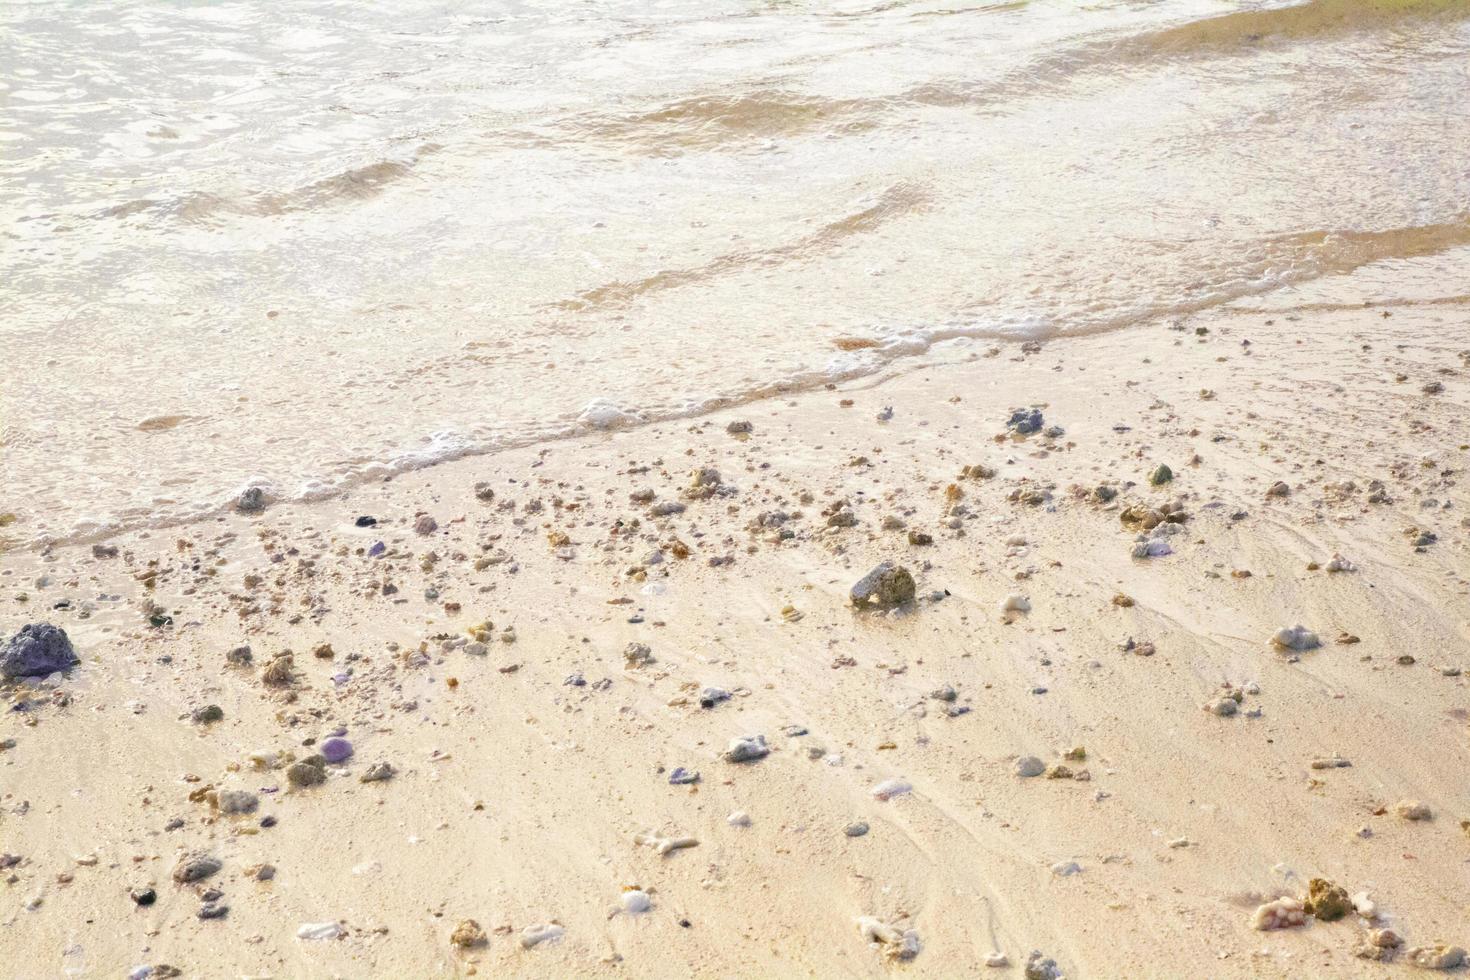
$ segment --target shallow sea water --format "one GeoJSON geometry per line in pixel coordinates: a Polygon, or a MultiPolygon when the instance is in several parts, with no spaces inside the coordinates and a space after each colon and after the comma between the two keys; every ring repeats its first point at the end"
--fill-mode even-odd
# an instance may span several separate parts
{"type": "Polygon", "coordinates": [[[215,513],[250,483],[281,499],[321,496],[405,468],[604,426],[695,414],[720,405],[896,368],[953,347],[1134,327],[1257,295],[1279,297],[1354,270],[1391,295],[1396,260],[1443,261],[1447,283],[1470,271],[1470,0],[1318,0],[1295,4],[1214,0],[763,2],[712,0],[438,4],[13,0],[0,8],[0,220],[0,513],[14,513],[11,544],[70,539],[215,513]]]}

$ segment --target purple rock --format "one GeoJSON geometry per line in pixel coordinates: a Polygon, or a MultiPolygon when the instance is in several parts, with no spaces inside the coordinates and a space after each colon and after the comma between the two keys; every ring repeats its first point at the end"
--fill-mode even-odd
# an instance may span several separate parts
{"type": "Polygon", "coordinates": [[[344,761],[353,754],[353,748],[350,742],[343,738],[333,737],[325,740],[320,746],[320,754],[329,763],[336,764],[344,761]]]}
{"type": "Polygon", "coordinates": [[[386,546],[384,542],[380,541],[372,545],[368,552],[368,557],[376,557],[382,554],[386,551],[386,546]]]}
{"type": "Polygon", "coordinates": [[[80,662],[64,630],[47,623],[27,624],[0,648],[0,676],[7,678],[42,676],[69,669],[80,662]]]}

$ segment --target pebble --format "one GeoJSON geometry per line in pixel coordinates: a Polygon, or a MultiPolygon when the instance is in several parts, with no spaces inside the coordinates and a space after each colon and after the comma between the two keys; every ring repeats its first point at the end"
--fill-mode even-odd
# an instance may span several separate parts
{"type": "Polygon", "coordinates": [[[450,944],[458,948],[467,949],[485,945],[489,941],[486,933],[477,921],[473,919],[465,919],[458,923],[450,936],[450,944]]]}
{"type": "Polygon", "coordinates": [[[1294,898],[1283,897],[1259,906],[1253,914],[1249,924],[1258,931],[1268,931],[1305,925],[1306,917],[1302,902],[1294,898]]]}
{"type": "Polygon", "coordinates": [[[1432,819],[1432,810],[1425,804],[1416,800],[1402,800],[1395,804],[1393,810],[1398,817],[1410,821],[1423,821],[1432,819]]]}
{"type": "Polygon", "coordinates": [[[251,813],[258,807],[259,799],[255,793],[246,790],[224,789],[217,792],[215,796],[215,806],[218,811],[226,814],[251,813]]]}
{"type": "Polygon", "coordinates": [[[642,667],[655,661],[648,645],[634,641],[628,644],[624,650],[625,666],[630,669],[642,667]]]}
{"type": "Polygon", "coordinates": [[[1023,970],[1023,977],[1027,980],[1064,980],[1064,975],[1054,959],[1046,957],[1038,950],[1032,950],[1029,954],[1023,970]]]}
{"type": "Polygon", "coordinates": [[[1219,697],[1212,700],[1205,705],[1205,710],[1220,717],[1229,717],[1235,715],[1239,709],[1237,701],[1229,697],[1219,697]]]}
{"type": "Polygon", "coordinates": [[[397,771],[389,762],[381,761],[370,765],[359,778],[360,782],[365,783],[391,780],[397,771]]]}
{"type": "Polygon", "coordinates": [[[193,853],[184,856],[175,868],[172,874],[173,880],[178,883],[189,883],[205,879],[216,873],[222,868],[222,863],[217,859],[207,854],[193,853]]]}
{"type": "Polygon", "coordinates": [[[911,929],[901,930],[874,917],[864,915],[855,920],[859,932],[866,941],[883,947],[885,955],[890,959],[907,960],[916,956],[920,950],[920,945],[917,932],[911,929]]]}
{"type": "Polygon", "coordinates": [[[194,710],[191,715],[191,720],[197,724],[209,724],[221,721],[224,717],[224,711],[217,705],[212,704],[194,710]]]}
{"type": "Polygon", "coordinates": [[[898,778],[892,778],[879,783],[870,789],[870,793],[877,801],[887,801],[899,796],[906,795],[912,791],[912,786],[908,781],[898,778]]]}
{"type": "Polygon", "coordinates": [[[1001,604],[1001,613],[1016,612],[1025,613],[1031,610],[1030,598],[1022,594],[1010,594],[1001,604]]]}
{"type": "Polygon", "coordinates": [[[1057,862],[1051,866],[1051,872],[1055,875],[1061,877],[1067,877],[1079,874],[1082,870],[1081,866],[1077,863],[1073,861],[1057,862]]]}
{"type": "Polygon", "coordinates": [[[1271,641],[1273,645],[1279,648],[1297,651],[1305,651],[1315,649],[1321,645],[1317,634],[1298,624],[1294,626],[1284,627],[1273,634],[1271,641]]]}
{"type": "Polygon", "coordinates": [[[537,924],[526,927],[521,934],[520,941],[523,948],[530,949],[542,943],[559,941],[564,935],[565,929],[559,924],[552,923],[548,924],[537,924]]]}
{"type": "Polygon", "coordinates": [[[729,814],[726,818],[727,824],[733,827],[749,827],[752,821],[749,815],[744,811],[737,810],[729,814]]]}
{"type": "Polygon", "coordinates": [[[298,927],[296,934],[297,938],[309,941],[321,941],[338,939],[345,935],[345,931],[342,926],[335,922],[326,922],[322,923],[305,923],[298,927]]]}
{"type": "Polygon", "coordinates": [[[699,771],[691,771],[681,766],[675,768],[670,775],[668,781],[672,785],[689,785],[699,782],[701,777],[699,771]]]}
{"type": "Polygon", "coordinates": [[[757,735],[737,737],[731,740],[723,756],[727,762],[738,763],[757,760],[765,757],[770,751],[764,735],[757,735]]]}
{"type": "Polygon", "coordinates": [[[425,536],[432,534],[439,528],[437,522],[432,516],[426,515],[422,515],[415,520],[414,529],[417,534],[425,536]]]}
{"type": "Polygon", "coordinates": [[[1466,963],[1467,954],[1464,948],[1451,945],[1440,944],[1432,946],[1417,947],[1408,951],[1408,961],[1421,968],[1435,970],[1449,970],[1458,968],[1466,963]]]}
{"type": "Polygon", "coordinates": [[[344,738],[333,737],[321,742],[320,753],[327,763],[336,764],[343,762],[352,756],[354,751],[350,742],[344,738]]]}
{"type": "Polygon", "coordinates": [[[861,837],[865,835],[869,832],[869,826],[866,822],[856,821],[847,825],[844,829],[845,835],[852,838],[861,837]]]}
{"type": "Polygon", "coordinates": [[[647,892],[640,889],[631,889],[622,893],[620,902],[624,911],[631,914],[639,914],[648,912],[652,906],[651,899],[647,892]]]}
{"type": "Polygon", "coordinates": [[[1034,756],[1024,756],[1017,759],[1013,766],[1013,770],[1018,777],[1029,778],[1039,776],[1046,772],[1046,767],[1042,760],[1034,756]]]}
{"type": "Polygon", "coordinates": [[[294,763],[287,768],[287,780],[290,785],[297,788],[302,788],[318,785],[325,782],[326,776],[324,765],[324,759],[320,756],[311,756],[304,760],[294,763]]]}
{"type": "Polygon", "coordinates": [[[235,503],[236,510],[242,513],[258,513],[264,509],[267,502],[264,490],[258,486],[251,486],[241,492],[235,503]]]}
{"type": "Polygon", "coordinates": [[[1029,409],[1024,408],[1013,410],[1006,424],[1007,429],[1014,433],[1021,435],[1028,435],[1042,430],[1044,426],[1044,418],[1041,411],[1034,408],[1029,409]]]}

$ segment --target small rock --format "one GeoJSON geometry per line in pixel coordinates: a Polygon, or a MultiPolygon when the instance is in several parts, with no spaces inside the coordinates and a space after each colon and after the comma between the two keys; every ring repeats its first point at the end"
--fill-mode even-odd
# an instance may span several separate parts
{"type": "Polygon", "coordinates": [[[899,796],[906,795],[912,791],[912,786],[908,781],[898,778],[892,778],[879,783],[870,790],[870,794],[878,801],[887,801],[899,796]]]}
{"type": "Polygon", "coordinates": [[[901,930],[869,915],[856,919],[856,924],[865,941],[879,945],[883,948],[885,957],[896,960],[908,960],[917,955],[920,950],[918,935],[914,930],[901,930]]]}
{"type": "Polygon", "coordinates": [[[66,671],[77,665],[80,661],[65,631],[49,623],[26,624],[0,648],[0,677],[8,679],[27,677],[46,676],[59,671],[66,671]]]}
{"type": "Polygon", "coordinates": [[[625,666],[630,669],[641,667],[653,662],[655,658],[652,656],[650,647],[645,644],[631,641],[624,650],[625,666]]]}
{"type": "Polygon", "coordinates": [[[1001,613],[1004,614],[1012,612],[1025,613],[1031,611],[1031,604],[1027,596],[1020,594],[1011,594],[1001,603],[1001,613]]]}
{"type": "Polygon", "coordinates": [[[1424,821],[1432,819],[1432,810],[1425,804],[1416,800],[1403,800],[1395,804],[1394,809],[1395,814],[1401,818],[1410,821],[1424,821]]]}
{"type": "Polygon", "coordinates": [[[727,762],[738,763],[757,760],[762,758],[769,754],[769,748],[763,735],[744,736],[732,739],[728,745],[723,757],[727,762]]]}
{"type": "Polygon", "coordinates": [[[1317,634],[1300,625],[1279,629],[1272,637],[1272,642],[1277,648],[1304,651],[1315,649],[1321,645],[1317,634]]]}
{"type": "Polygon", "coordinates": [[[290,785],[297,788],[303,788],[318,785],[326,781],[325,760],[320,756],[312,756],[288,767],[287,772],[287,780],[290,785]]]}
{"type": "Polygon", "coordinates": [[[1204,706],[1206,710],[1220,717],[1229,717],[1235,715],[1239,709],[1237,701],[1229,697],[1220,697],[1212,700],[1204,706]]]}
{"type": "Polygon", "coordinates": [[[244,790],[225,789],[218,791],[215,795],[215,807],[221,813],[227,814],[248,813],[252,812],[257,808],[259,800],[255,793],[244,790]]]}
{"type": "Polygon", "coordinates": [[[325,941],[338,939],[346,934],[342,926],[335,922],[326,922],[324,923],[305,923],[298,927],[296,934],[297,938],[309,941],[325,941]]]}
{"type": "Polygon", "coordinates": [[[467,919],[460,922],[451,933],[450,940],[451,945],[463,949],[471,948],[485,945],[488,941],[486,933],[476,920],[467,919]]]}
{"type": "Polygon", "coordinates": [[[194,710],[191,715],[191,720],[197,724],[209,724],[221,721],[224,717],[224,711],[217,705],[212,704],[194,710]]]}
{"type": "Polygon", "coordinates": [[[850,592],[850,599],[854,606],[876,605],[883,607],[895,606],[912,601],[916,592],[916,585],[912,575],[907,569],[890,561],[886,561],[879,564],[853,586],[850,592]]]}
{"type": "Polygon", "coordinates": [[[1038,950],[1033,950],[1029,954],[1023,970],[1024,980],[1065,980],[1064,975],[1054,959],[1046,957],[1038,950]]]}
{"type": "Polygon", "coordinates": [[[1013,770],[1018,777],[1029,778],[1039,776],[1046,772],[1046,767],[1042,760],[1034,756],[1024,756],[1017,759],[1013,766],[1013,770]]]}
{"type": "Polygon", "coordinates": [[[1006,424],[1007,429],[1019,435],[1028,435],[1042,430],[1044,426],[1044,418],[1041,411],[1035,408],[1027,409],[1023,408],[1013,410],[1006,424]]]}
{"type": "Polygon", "coordinates": [[[243,491],[237,499],[235,506],[237,511],[244,513],[258,513],[264,510],[267,502],[264,490],[257,486],[251,486],[243,491]]]}
{"type": "Polygon", "coordinates": [[[529,949],[546,942],[554,942],[561,939],[565,931],[560,924],[550,923],[552,924],[537,924],[526,927],[522,932],[520,941],[523,948],[529,949]]]}
{"type": "Polygon", "coordinates": [[[1174,477],[1171,469],[1165,464],[1160,464],[1148,475],[1148,482],[1153,486],[1161,486],[1172,481],[1174,477]]]}
{"type": "Polygon", "coordinates": [[[389,762],[381,761],[370,765],[359,778],[359,782],[366,783],[391,780],[397,771],[389,762]]]}
{"type": "Polygon", "coordinates": [[[1259,931],[1268,931],[1305,925],[1306,915],[1301,901],[1288,897],[1283,897],[1259,906],[1255,911],[1250,921],[1251,927],[1259,931]]]}
{"type": "Polygon", "coordinates": [[[174,881],[181,884],[190,883],[208,878],[219,871],[222,867],[222,863],[217,859],[209,855],[201,853],[192,853],[184,856],[175,868],[172,875],[174,881]]]}
{"type": "Polygon", "coordinates": [[[1353,904],[1345,889],[1323,878],[1314,878],[1309,881],[1308,896],[1302,906],[1304,912],[1314,915],[1319,921],[1328,922],[1337,921],[1354,911],[1353,904]]]}
{"type": "Polygon", "coordinates": [[[353,755],[353,747],[347,739],[339,737],[331,737],[321,742],[320,753],[328,764],[338,764],[345,761],[353,755]]]}
{"type": "Polygon", "coordinates": [[[437,522],[431,515],[420,515],[415,522],[414,529],[417,534],[425,536],[433,534],[438,528],[437,522]]]}
{"type": "Polygon", "coordinates": [[[1417,947],[1408,951],[1408,960],[1415,965],[1424,969],[1441,970],[1450,970],[1462,966],[1466,961],[1466,950],[1460,947],[1442,944],[1431,946],[1417,947]]]}
{"type": "Polygon", "coordinates": [[[851,838],[861,837],[865,835],[869,832],[869,825],[865,822],[857,821],[848,824],[844,829],[845,835],[851,838]]]}

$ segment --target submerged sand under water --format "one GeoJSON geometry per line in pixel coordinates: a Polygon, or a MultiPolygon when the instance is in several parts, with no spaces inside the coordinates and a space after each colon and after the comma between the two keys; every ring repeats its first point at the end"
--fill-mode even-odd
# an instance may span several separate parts
{"type": "Polygon", "coordinates": [[[896,2],[831,5],[719,3],[499,4],[470,8],[404,2],[378,11],[327,5],[38,2],[0,10],[9,69],[0,91],[6,272],[0,287],[0,506],[10,547],[214,514],[249,483],[282,500],[311,497],[445,459],[564,436],[594,420],[629,422],[700,414],[715,406],[881,372],[950,340],[1056,336],[1137,327],[1366,266],[1391,293],[1395,259],[1438,255],[1447,278],[1465,281],[1468,4],[1449,1],[1106,4],[896,2]]]}

